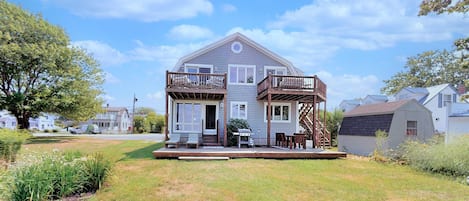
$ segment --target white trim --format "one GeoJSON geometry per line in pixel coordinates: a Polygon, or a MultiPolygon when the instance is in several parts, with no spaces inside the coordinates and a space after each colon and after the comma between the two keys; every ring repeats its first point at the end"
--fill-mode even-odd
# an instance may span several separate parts
{"type": "Polygon", "coordinates": [[[264,78],[267,77],[267,70],[279,70],[277,69],[285,70],[285,74],[283,75],[288,75],[288,71],[287,67],[283,66],[264,66],[264,78]]]}
{"type": "MultiPolygon", "coordinates": [[[[272,119],[271,122],[274,123],[291,123],[292,118],[291,114],[292,108],[291,103],[276,102],[272,102],[274,103],[271,103],[272,108],[274,106],[287,106],[289,107],[288,116],[288,120],[276,120],[272,119]]],[[[263,116],[264,122],[267,122],[267,117],[266,113],[267,113],[266,109],[267,105],[267,102],[264,102],[263,112],[263,116]]],[[[271,115],[273,118],[273,112],[275,111],[271,111],[271,115]]]]}
{"type": "Polygon", "coordinates": [[[247,121],[248,115],[248,104],[247,102],[237,101],[231,101],[230,104],[230,118],[231,118],[246,119],[247,121]],[[232,112],[233,106],[234,104],[243,105],[245,105],[245,116],[244,118],[242,117],[233,117],[233,110],[232,112]]]}
{"type": "Polygon", "coordinates": [[[213,65],[207,64],[199,64],[189,63],[185,63],[184,66],[184,72],[188,73],[186,72],[188,72],[187,69],[191,67],[196,68],[210,68],[210,73],[213,73],[213,65]]]}
{"type": "Polygon", "coordinates": [[[205,123],[205,106],[208,105],[215,105],[216,107],[216,119],[219,119],[219,102],[215,101],[208,101],[188,100],[174,100],[173,103],[171,107],[172,107],[170,111],[172,111],[171,120],[167,119],[172,123],[171,127],[170,127],[173,132],[171,133],[200,133],[205,130],[205,124],[200,125],[202,126],[200,130],[193,130],[189,131],[185,130],[176,130],[177,122],[176,116],[177,114],[177,104],[180,103],[184,103],[199,104],[200,106],[200,117],[201,123],[200,121],[201,124],[203,119],[204,123],[205,123]]]}
{"type": "MultiPolygon", "coordinates": [[[[235,85],[256,85],[256,65],[252,65],[234,64],[228,64],[228,84],[235,85]],[[253,82],[251,83],[245,83],[231,82],[231,72],[230,68],[232,68],[233,67],[240,67],[249,68],[253,68],[253,82]]],[[[246,80],[247,82],[247,77],[246,80]]]]}
{"type": "Polygon", "coordinates": [[[234,41],[231,45],[231,51],[236,54],[240,54],[238,53],[242,52],[243,48],[243,45],[238,41],[234,41]],[[239,45],[240,50],[239,48],[239,50],[235,50],[234,47],[235,45],[239,45]]]}
{"type": "Polygon", "coordinates": [[[179,68],[183,66],[183,63],[202,55],[223,45],[227,43],[236,39],[241,41],[248,45],[249,45],[255,49],[271,58],[289,68],[292,75],[300,75],[300,72],[297,72],[293,64],[289,61],[275,53],[269,50],[252,40],[240,33],[236,32],[228,36],[206,46],[196,51],[182,57],[178,61],[174,67],[172,71],[179,71],[179,68]]]}

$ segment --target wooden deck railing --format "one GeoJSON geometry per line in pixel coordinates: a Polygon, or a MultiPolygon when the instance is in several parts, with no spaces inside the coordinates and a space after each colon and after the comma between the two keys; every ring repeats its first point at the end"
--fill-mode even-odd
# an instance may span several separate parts
{"type": "Polygon", "coordinates": [[[299,76],[277,75],[269,75],[264,79],[260,82],[259,82],[257,86],[257,91],[259,95],[269,89],[281,90],[285,89],[294,90],[307,90],[316,92],[320,95],[322,95],[325,99],[327,86],[316,76],[299,76]]]}
{"type": "Polygon", "coordinates": [[[167,74],[166,81],[166,88],[182,88],[205,89],[222,89],[226,90],[227,83],[226,85],[227,78],[226,74],[215,74],[195,73],[173,72],[166,71],[166,76],[167,74]]]}

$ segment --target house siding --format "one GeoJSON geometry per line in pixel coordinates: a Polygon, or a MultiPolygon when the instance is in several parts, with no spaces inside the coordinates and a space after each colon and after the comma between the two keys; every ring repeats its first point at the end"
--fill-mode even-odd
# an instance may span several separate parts
{"type": "MultiPolygon", "coordinates": [[[[254,134],[255,145],[267,145],[267,124],[264,120],[264,101],[257,101],[257,84],[264,79],[264,66],[284,66],[279,62],[266,55],[243,41],[235,39],[194,58],[188,60],[176,69],[180,72],[184,72],[184,65],[185,63],[196,64],[213,65],[213,73],[228,73],[228,69],[230,64],[251,65],[255,65],[255,80],[253,85],[240,85],[227,83],[227,97],[226,108],[228,121],[230,118],[230,108],[233,101],[247,103],[247,120],[254,134]],[[243,50],[239,53],[233,53],[231,50],[231,45],[233,41],[239,41],[243,46],[243,50]]],[[[296,112],[298,108],[296,102],[282,102],[291,104],[290,113],[290,123],[276,123],[272,122],[271,127],[271,145],[275,140],[275,132],[283,132],[291,134],[297,131],[298,118],[296,112]]],[[[223,122],[223,108],[220,106],[218,116],[220,121],[223,122]]],[[[219,133],[223,136],[223,124],[220,122],[219,133]]],[[[292,74],[292,70],[286,67],[288,76],[292,74]]],[[[168,121],[174,122],[174,118],[168,121]]]]}
{"type": "MultiPolygon", "coordinates": [[[[445,132],[446,130],[448,120],[448,116],[447,112],[448,106],[444,106],[444,104],[442,101],[442,107],[438,107],[439,104],[438,95],[434,97],[424,105],[427,108],[431,111],[432,111],[432,118],[434,126],[436,132],[445,132]]],[[[449,87],[445,87],[444,89],[440,91],[440,95],[441,93],[444,102],[444,95],[451,95],[451,96],[453,100],[453,94],[456,94],[456,92],[453,88],[449,87]]]]}

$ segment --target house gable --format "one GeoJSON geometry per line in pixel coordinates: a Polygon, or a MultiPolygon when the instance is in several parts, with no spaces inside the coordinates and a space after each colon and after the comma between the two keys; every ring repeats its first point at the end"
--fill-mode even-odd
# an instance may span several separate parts
{"type": "Polygon", "coordinates": [[[214,43],[208,45],[196,51],[181,58],[173,68],[173,72],[182,72],[185,63],[198,63],[215,65],[214,73],[222,73],[227,72],[223,69],[217,69],[217,64],[211,63],[214,58],[224,58],[226,63],[237,64],[253,64],[251,63],[239,63],[239,61],[250,61],[250,59],[245,57],[250,54],[250,57],[267,57],[273,62],[262,64],[265,66],[285,66],[287,69],[290,75],[300,75],[302,74],[292,63],[241,34],[239,33],[234,33],[214,43]],[[242,45],[242,49],[240,52],[232,51],[234,42],[242,45]],[[204,59],[204,57],[212,59],[204,59]]]}

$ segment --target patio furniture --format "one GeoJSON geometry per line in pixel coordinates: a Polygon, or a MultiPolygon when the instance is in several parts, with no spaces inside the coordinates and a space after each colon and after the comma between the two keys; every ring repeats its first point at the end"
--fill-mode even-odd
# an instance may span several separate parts
{"type": "Polygon", "coordinates": [[[198,148],[199,142],[199,135],[197,134],[189,134],[188,139],[186,143],[186,146],[187,148],[192,145],[195,145],[196,148],[198,148]]]}
{"type": "Polygon", "coordinates": [[[281,146],[283,147],[287,146],[287,141],[285,133],[276,133],[276,141],[275,145],[277,146],[281,146]]]}
{"type": "Polygon", "coordinates": [[[177,148],[178,148],[180,141],[180,134],[171,134],[170,137],[170,139],[165,142],[165,147],[168,148],[168,145],[174,145],[176,149],[177,148]]]}
{"type": "Polygon", "coordinates": [[[293,138],[293,145],[295,149],[297,144],[298,144],[298,148],[301,148],[302,145],[303,149],[306,149],[306,135],[301,133],[294,133],[293,138]]]}

